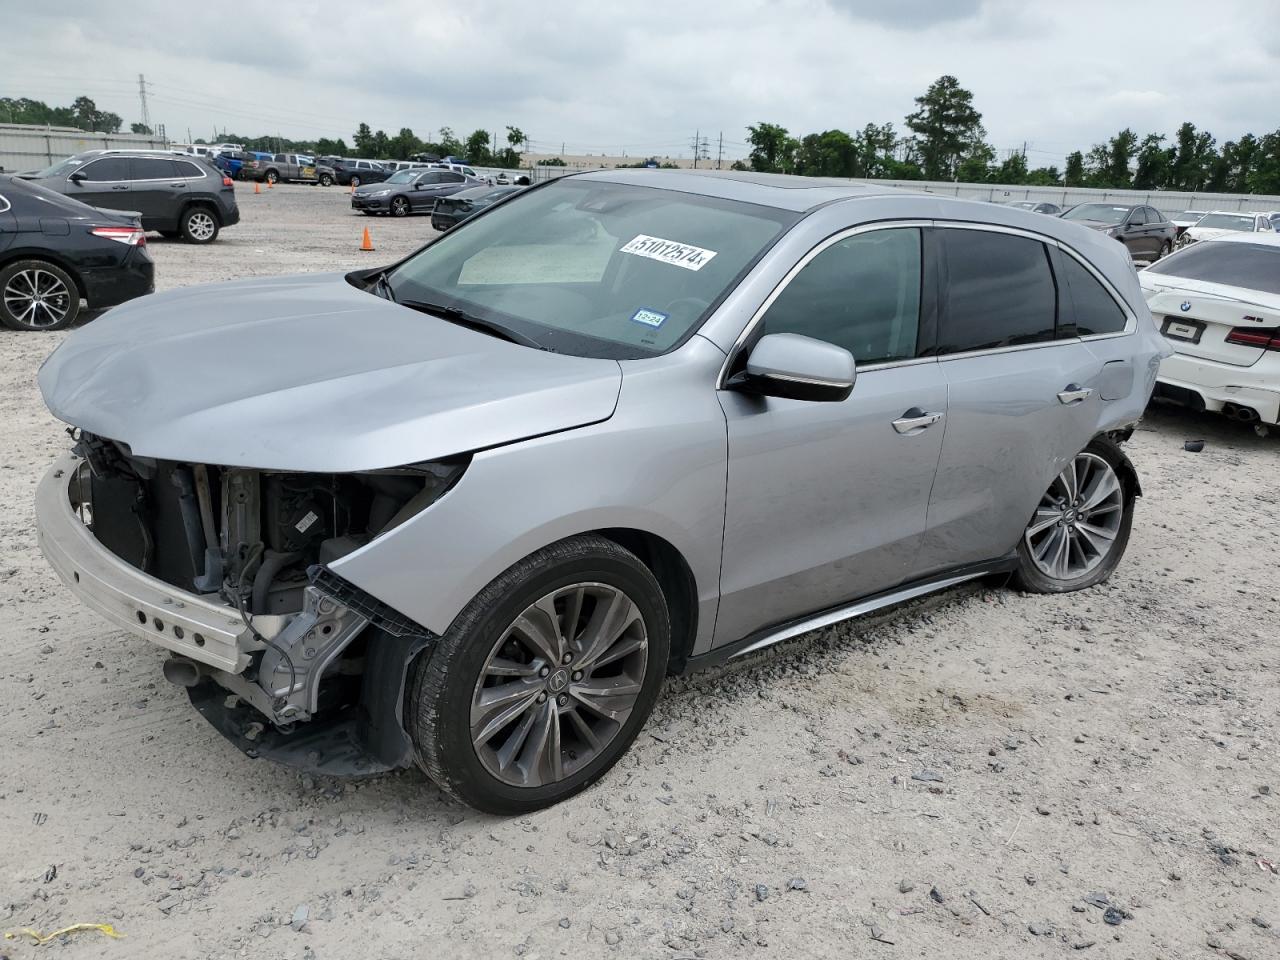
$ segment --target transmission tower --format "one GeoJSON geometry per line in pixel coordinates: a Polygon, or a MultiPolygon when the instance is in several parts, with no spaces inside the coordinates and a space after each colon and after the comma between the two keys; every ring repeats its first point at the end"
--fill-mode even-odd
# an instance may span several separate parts
{"type": "Polygon", "coordinates": [[[150,132],[151,129],[151,123],[147,101],[146,84],[143,73],[138,75],[138,88],[140,104],[141,122],[150,132]]]}

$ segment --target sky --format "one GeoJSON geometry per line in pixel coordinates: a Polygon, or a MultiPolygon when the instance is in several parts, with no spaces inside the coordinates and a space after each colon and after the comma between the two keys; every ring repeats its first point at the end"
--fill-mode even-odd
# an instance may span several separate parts
{"type": "Polygon", "coordinates": [[[103,16],[101,4],[69,0],[46,6],[22,0],[0,0],[5,39],[0,66],[0,96],[24,96],[65,105],[81,93],[130,122],[140,119],[137,74],[146,75],[152,121],[165,123],[170,139],[212,138],[216,129],[303,139],[350,137],[361,120],[392,135],[406,125],[422,138],[446,125],[462,138],[475,129],[521,128],[536,152],[689,156],[696,131],[710,138],[713,156],[722,134],[726,159],[746,155],[746,125],[762,121],[781,124],[795,135],[892,121],[900,132],[916,97],[938,76],[951,73],[970,91],[998,154],[1025,146],[1030,166],[1061,164],[1066,153],[1104,141],[1120,129],[1171,134],[1187,119],[1224,141],[1280,128],[1280,0],[1166,0],[1158,5],[1092,0],[649,0],[645,3],[566,0],[515,3],[496,0],[384,0],[356,5],[300,0],[279,5],[128,1],[103,16]]]}

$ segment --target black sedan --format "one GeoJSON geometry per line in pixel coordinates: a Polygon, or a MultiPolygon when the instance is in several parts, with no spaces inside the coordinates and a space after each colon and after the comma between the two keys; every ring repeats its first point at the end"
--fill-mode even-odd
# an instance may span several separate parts
{"type": "Polygon", "coordinates": [[[1102,232],[1124,244],[1134,259],[1153,261],[1171,253],[1177,234],[1177,227],[1153,207],[1120,203],[1084,203],[1073,207],[1061,214],[1063,219],[1073,220],[1083,225],[1102,232]]]}
{"type": "Polygon", "coordinates": [[[57,330],[68,326],[76,319],[83,299],[91,310],[105,308],[152,291],[154,267],[139,218],[135,214],[97,209],[38,185],[8,176],[0,176],[0,323],[13,330],[57,330]]]}
{"type": "Polygon", "coordinates": [[[432,213],[431,223],[433,228],[440,231],[445,231],[513,193],[525,189],[520,186],[484,186],[464,190],[437,201],[432,213]]]}
{"type": "Polygon", "coordinates": [[[387,213],[396,216],[430,212],[439,198],[463,191],[480,183],[478,179],[453,171],[435,168],[402,170],[392,174],[385,182],[358,186],[351,195],[351,208],[366,214],[387,213]]]}

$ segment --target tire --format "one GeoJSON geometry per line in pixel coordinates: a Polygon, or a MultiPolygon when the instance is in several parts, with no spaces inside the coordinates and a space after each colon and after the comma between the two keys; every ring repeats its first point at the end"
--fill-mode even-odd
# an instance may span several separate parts
{"type": "Polygon", "coordinates": [[[273,185],[279,182],[279,176],[276,170],[268,170],[265,175],[265,179],[267,183],[273,185]]]}
{"type": "Polygon", "coordinates": [[[410,205],[407,199],[401,196],[392,197],[389,207],[390,213],[396,217],[406,217],[410,212],[410,205]]]}
{"type": "Polygon", "coordinates": [[[464,609],[437,644],[413,663],[405,714],[418,765],[447,793],[483,812],[514,816],[549,806],[581,792],[605,774],[630,746],[653,708],[668,664],[670,633],[667,605],[656,579],[635,555],[603,537],[584,535],[564,540],[534,553],[497,577],[464,609]],[[602,689],[627,691],[611,717],[585,707],[593,681],[602,689]],[[613,639],[593,648],[587,637],[593,625],[609,624],[616,609],[626,624],[613,639]],[[529,639],[535,632],[520,624],[536,624],[539,612],[555,611],[554,630],[542,635],[552,650],[529,639]],[[519,684],[514,711],[502,699],[485,707],[484,692],[519,684]],[[572,660],[555,662],[556,649],[579,655],[588,670],[574,673],[572,660]],[[577,628],[565,642],[563,626],[571,618],[577,628]],[[540,749],[538,744],[559,744],[559,749],[540,749]],[[493,669],[500,653],[504,666],[493,669]]]}
{"type": "Polygon", "coordinates": [[[64,329],[76,320],[80,307],[80,292],[73,278],[59,266],[45,260],[19,260],[0,268],[0,323],[10,329],[20,331],[48,331],[64,329]]]}
{"type": "Polygon", "coordinates": [[[1137,490],[1131,476],[1132,468],[1116,445],[1105,439],[1094,439],[1051,484],[1038,505],[1017,547],[1017,567],[1012,578],[1021,589],[1037,593],[1062,593],[1089,588],[1109,578],[1123,556],[1129,539],[1137,490]]]}
{"type": "Polygon", "coordinates": [[[353,175],[349,180],[349,184],[354,187],[357,188],[362,184],[361,177],[353,175]]]}
{"type": "Polygon", "coordinates": [[[1171,241],[1165,240],[1161,245],[1156,258],[1158,260],[1168,256],[1172,251],[1172,245],[1171,241]]]}
{"type": "Polygon", "coordinates": [[[318,183],[323,187],[329,187],[333,185],[334,181],[332,176],[326,173],[327,174],[321,174],[318,183]]]}
{"type": "Polygon", "coordinates": [[[182,237],[186,242],[194,244],[205,244],[213,242],[217,238],[220,228],[217,217],[210,208],[198,204],[190,206],[183,211],[180,220],[180,232],[182,237]]]}

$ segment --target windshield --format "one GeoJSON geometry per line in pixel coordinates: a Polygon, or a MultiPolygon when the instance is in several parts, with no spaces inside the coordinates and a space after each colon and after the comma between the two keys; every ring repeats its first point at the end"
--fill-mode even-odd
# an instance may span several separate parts
{"type": "Polygon", "coordinates": [[[1117,224],[1122,222],[1130,211],[1131,207],[1096,203],[1077,205],[1062,215],[1064,219],[1075,220],[1089,220],[1117,224]]]}
{"type": "Polygon", "coordinates": [[[1217,283],[1273,294],[1280,294],[1280,245],[1209,240],[1193,244],[1147,268],[1145,272],[1179,278],[1217,283]]]}
{"type": "Polygon", "coordinates": [[[85,161],[77,156],[73,156],[65,159],[39,171],[35,176],[39,178],[48,178],[52,177],[67,176],[81,165],[85,161]]]}
{"type": "Polygon", "coordinates": [[[1252,231],[1254,226],[1254,220],[1252,216],[1247,216],[1219,213],[1209,213],[1197,222],[1196,227],[1242,231],[1252,231]]]}
{"type": "Polygon", "coordinates": [[[389,283],[396,300],[435,303],[511,328],[546,349],[579,355],[621,359],[646,357],[665,351],[680,343],[798,215],[765,207],[661,189],[565,178],[500,205],[442,237],[390,273],[389,283]]]}

